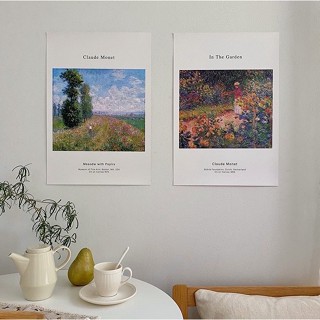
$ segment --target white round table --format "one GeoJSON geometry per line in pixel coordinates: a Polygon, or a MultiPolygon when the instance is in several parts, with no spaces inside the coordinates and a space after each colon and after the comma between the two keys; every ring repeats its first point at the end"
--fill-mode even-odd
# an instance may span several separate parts
{"type": "Polygon", "coordinates": [[[102,319],[181,319],[183,318],[180,310],[171,297],[161,290],[150,284],[140,280],[132,278],[129,282],[136,287],[137,291],[136,295],[124,302],[119,304],[105,306],[92,304],[82,300],[79,296],[79,292],[82,287],[73,286],[68,279],[66,270],[60,270],[58,273],[58,281],[52,296],[48,299],[40,301],[28,301],[23,298],[19,283],[20,277],[18,273],[3,275],[0,276],[0,302],[23,305],[29,305],[31,304],[58,311],[91,316],[96,316],[102,319]]]}

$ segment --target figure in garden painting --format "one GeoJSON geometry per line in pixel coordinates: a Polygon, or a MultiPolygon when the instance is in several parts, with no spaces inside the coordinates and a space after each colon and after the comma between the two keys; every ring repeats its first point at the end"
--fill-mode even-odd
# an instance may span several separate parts
{"type": "Polygon", "coordinates": [[[272,122],[273,106],[272,102],[273,70],[180,70],[179,105],[179,148],[272,148],[272,122]]]}
{"type": "Polygon", "coordinates": [[[234,93],[234,111],[236,115],[240,115],[242,113],[241,104],[242,92],[240,88],[240,84],[239,82],[235,82],[234,85],[235,86],[234,93]]]}

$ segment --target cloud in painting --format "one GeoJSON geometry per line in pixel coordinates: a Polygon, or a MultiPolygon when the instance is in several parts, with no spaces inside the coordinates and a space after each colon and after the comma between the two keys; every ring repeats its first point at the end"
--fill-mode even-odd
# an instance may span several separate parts
{"type": "Polygon", "coordinates": [[[94,97],[93,101],[94,109],[95,111],[99,111],[111,113],[136,112],[144,112],[144,91],[141,87],[131,86],[133,87],[126,86],[118,87],[114,85],[106,92],[105,96],[94,97]]]}
{"type": "Polygon", "coordinates": [[[145,107],[144,105],[145,97],[144,79],[140,79],[136,76],[133,75],[129,76],[125,76],[125,70],[118,70],[112,74],[116,79],[116,80],[106,92],[98,96],[94,96],[93,101],[94,110],[97,111],[110,113],[137,112],[143,112],[145,107]],[[122,84],[118,84],[121,79],[122,84]],[[115,73],[118,75],[115,77],[115,73]]]}
{"type": "Polygon", "coordinates": [[[125,72],[125,70],[118,69],[120,70],[115,70],[112,72],[112,76],[116,79],[114,80],[122,80],[126,77],[125,72]]]}

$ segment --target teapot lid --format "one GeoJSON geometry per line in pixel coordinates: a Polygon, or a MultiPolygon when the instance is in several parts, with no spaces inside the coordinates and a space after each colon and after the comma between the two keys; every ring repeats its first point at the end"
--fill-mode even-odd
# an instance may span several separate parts
{"type": "Polygon", "coordinates": [[[47,244],[37,244],[39,245],[32,246],[27,248],[26,252],[28,253],[35,254],[43,253],[48,252],[51,250],[51,246],[47,244]]]}

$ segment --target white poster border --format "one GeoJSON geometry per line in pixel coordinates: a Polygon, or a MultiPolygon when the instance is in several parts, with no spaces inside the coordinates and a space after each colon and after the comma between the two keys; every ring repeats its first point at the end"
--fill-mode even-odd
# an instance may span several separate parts
{"type": "Polygon", "coordinates": [[[279,34],[275,32],[261,33],[252,33],[174,33],[174,159],[174,185],[204,185],[227,186],[278,186],[279,128],[279,34]],[[273,69],[273,101],[272,148],[241,149],[231,148],[220,149],[192,148],[179,148],[179,70],[256,70],[273,69]]]}
{"type": "Polygon", "coordinates": [[[151,185],[151,33],[132,33],[82,32],[47,32],[47,184],[93,185],[151,185]],[[73,69],[97,69],[122,70],[141,69],[145,70],[144,88],[145,136],[144,151],[53,151],[53,70],[58,68],[73,69]]]}

